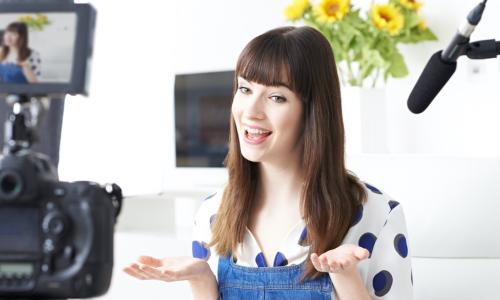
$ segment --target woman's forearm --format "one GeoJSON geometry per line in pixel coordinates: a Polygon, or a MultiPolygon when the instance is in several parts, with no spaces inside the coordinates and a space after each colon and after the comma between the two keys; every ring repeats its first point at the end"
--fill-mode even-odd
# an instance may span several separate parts
{"type": "Polygon", "coordinates": [[[38,81],[36,75],[28,68],[23,68],[23,74],[24,74],[26,78],[29,83],[37,83],[38,81]]]}
{"type": "Polygon", "coordinates": [[[189,281],[192,292],[193,298],[195,300],[215,300],[219,299],[219,293],[218,288],[217,281],[214,275],[210,271],[210,275],[196,280],[191,280],[189,281]]]}
{"type": "Polygon", "coordinates": [[[330,277],[332,281],[339,300],[372,300],[368,293],[367,289],[365,287],[359,272],[357,268],[354,267],[349,270],[347,270],[341,273],[329,273],[330,277]]]}

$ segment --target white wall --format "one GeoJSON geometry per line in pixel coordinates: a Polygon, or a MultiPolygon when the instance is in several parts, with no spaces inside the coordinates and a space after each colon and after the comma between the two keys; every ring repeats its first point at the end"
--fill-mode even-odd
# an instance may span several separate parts
{"type": "MultiPolygon", "coordinates": [[[[110,1],[91,1],[98,11],[98,21],[90,98],[68,97],[63,130],[60,169],[61,180],[89,179],[101,182],[113,181],[120,184],[128,195],[160,192],[163,188],[163,183],[171,176],[174,166],[173,107],[173,81],[175,73],[232,69],[240,51],[252,37],[274,27],[287,24],[282,17],[282,9],[290,1],[221,1],[152,1],[110,1]]],[[[430,55],[446,45],[468,12],[479,0],[437,1],[426,1],[423,12],[428,24],[439,36],[441,41],[401,47],[411,72],[407,79],[388,81],[387,92],[390,101],[389,132],[390,151],[394,153],[431,153],[449,156],[497,156],[500,152],[500,139],[496,139],[500,121],[496,116],[500,109],[497,99],[500,67],[499,60],[471,62],[462,58],[456,74],[425,113],[417,116],[407,112],[406,103],[409,92],[430,55]],[[475,66],[480,68],[476,76],[469,71],[475,66]]],[[[498,1],[489,1],[483,20],[474,34],[474,39],[500,38],[500,20],[494,15],[500,8],[498,1]]],[[[163,240],[135,242],[149,238],[145,235],[132,239],[134,247],[125,249],[131,240],[118,240],[117,249],[120,263],[128,262],[144,251],[160,251],[155,245],[163,240]]],[[[146,219],[149,202],[125,206],[122,222],[133,212],[135,221],[121,225],[128,230],[140,217],[144,226],[154,227],[161,213],[146,219]]],[[[147,292],[138,284],[118,273],[119,285],[115,289],[123,288],[116,298],[136,287],[138,295],[147,292]]],[[[180,218],[169,209],[165,218],[180,218]]],[[[390,194],[393,189],[380,186],[390,194]]],[[[476,199],[471,188],[470,199],[476,199]]],[[[165,295],[158,291],[157,298],[165,295]]],[[[480,217],[471,221],[479,223],[480,217]]],[[[392,186],[399,186],[393,180],[392,186]]]]}
{"type": "MultiPolygon", "coordinates": [[[[239,52],[252,37],[274,27],[287,24],[282,15],[282,9],[290,2],[285,0],[273,1],[177,1],[173,2],[146,0],[142,2],[126,1],[90,1],[98,9],[98,18],[90,94],[88,99],[68,97],[62,139],[60,175],[65,180],[115,181],[122,185],[126,194],[154,193],[159,191],[174,167],[173,128],[173,81],[175,73],[230,69],[234,67],[239,52]]],[[[468,12],[478,1],[441,1],[426,1],[423,12],[429,26],[440,37],[440,41],[401,47],[410,69],[410,76],[401,80],[390,80],[386,88],[390,103],[389,130],[389,148],[391,152],[435,153],[461,155],[497,155],[500,151],[500,139],[496,138],[500,120],[496,116],[500,109],[500,103],[497,99],[500,68],[499,60],[477,61],[460,60],[457,72],[426,112],[420,115],[413,115],[406,109],[406,100],[415,81],[430,55],[447,44],[468,12]],[[479,67],[479,75],[469,72],[474,67],[479,67]]],[[[500,20],[494,15],[500,8],[498,1],[489,1],[482,21],[473,36],[474,39],[500,38],[500,20]]],[[[368,1],[359,1],[363,5],[368,1]]]]}

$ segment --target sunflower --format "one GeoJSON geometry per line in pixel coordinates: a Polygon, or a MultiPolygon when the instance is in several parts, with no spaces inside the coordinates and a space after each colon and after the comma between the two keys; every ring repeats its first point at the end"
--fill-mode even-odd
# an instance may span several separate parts
{"type": "Polygon", "coordinates": [[[305,11],[309,8],[310,4],[309,5],[309,0],[294,0],[290,5],[285,8],[284,13],[285,17],[289,20],[294,21],[299,19],[303,16],[305,11]]]}
{"type": "Polygon", "coordinates": [[[404,18],[401,12],[392,4],[382,5],[378,5],[376,4],[372,6],[371,14],[371,18],[373,23],[376,28],[387,31],[391,36],[398,35],[404,24],[404,18]]]}
{"type": "Polygon", "coordinates": [[[322,0],[319,4],[314,7],[314,14],[319,22],[326,23],[332,23],[340,20],[349,12],[350,6],[350,0],[322,0]]]}
{"type": "Polygon", "coordinates": [[[403,6],[411,10],[417,11],[421,8],[422,4],[422,3],[416,0],[399,0],[399,3],[403,6]]]}
{"type": "Polygon", "coordinates": [[[418,22],[417,26],[420,31],[422,31],[426,30],[427,26],[425,21],[421,18],[420,18],[418,22]]]}

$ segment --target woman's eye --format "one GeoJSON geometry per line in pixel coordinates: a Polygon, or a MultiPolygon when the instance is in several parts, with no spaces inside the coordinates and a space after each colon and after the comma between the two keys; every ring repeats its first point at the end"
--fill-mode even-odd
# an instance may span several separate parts
{"type": "Polygon", "coordinates": [[[241,86],[237,88],[244,94],[246,94],[250,91],[247,87],[241,86]]]}
{"type": "Polygon", "coordinates": [[[271,100],[277,103],[282,103],[286,101],[286,98],[285,98],[281,96],[274,95],[269,98],[273,99],[271,100]]]}

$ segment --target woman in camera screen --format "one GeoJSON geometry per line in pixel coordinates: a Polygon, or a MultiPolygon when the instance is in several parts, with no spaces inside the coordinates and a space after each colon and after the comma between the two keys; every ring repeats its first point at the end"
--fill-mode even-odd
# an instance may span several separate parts
{"type": "Polygon", "coordinates": [[[7,83],[36,83],[41,72],[40,73],[41,60],[38,52],[28,47],[28,29],[25,23],[21,22],[13,22],[8,25],[3,35],[2,45],[0,48],[0,82],[7,83]]]}

